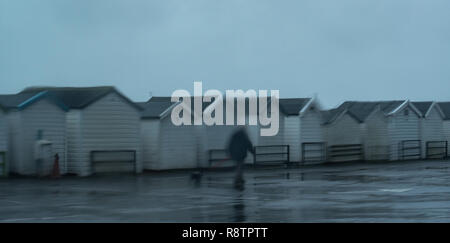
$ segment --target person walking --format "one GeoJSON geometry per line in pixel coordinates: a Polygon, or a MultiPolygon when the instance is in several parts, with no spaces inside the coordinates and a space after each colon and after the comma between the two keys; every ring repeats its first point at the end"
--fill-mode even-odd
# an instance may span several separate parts
{"type": "Polygon", "coordinates": [[[244,127],[236,131],[231,137],[228,146],[228,151],[230,158],[236,162],[236,175],[234,180],[234,184],[235,188],[239,189],[243,189],[243,184],[244,186],[245,181],[243,177],[244,161],[247,156],[247,150],[253,154],[254,154],[254,149],[251,141],[250,140],[244,127]]]}

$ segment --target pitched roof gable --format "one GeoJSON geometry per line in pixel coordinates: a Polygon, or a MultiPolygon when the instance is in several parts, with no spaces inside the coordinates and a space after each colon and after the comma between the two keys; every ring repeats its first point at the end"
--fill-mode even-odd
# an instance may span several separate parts
{"type": "MultiPolygon", "coordinates": [[[[368,117],[377,109],[378,109],[386,116],[394,113],[409,101],[405,100],[393,100],[391,101],[345,101],[339,106],[337,108],[322,112],[324,124],[328,124],[334,122],[344,111],[361,123],[365,122],[368,117]]],[[[415,110],[416,108],[420,117],[421,109],[417,108],[412,104],[411,104],[415,110]]]]}
{"type": "Polygon", "coordinates": [[[431,107],[433,103],[434,102],[411,102],[422,114],[426,114],[431,107]]]}
{"type": "Polygon", "coordinates": [[[176,103],[172,103],[170,97],[153,97],[149,100],[150,101],[138,103],[143,109],[142,113],[141,114],[141,118],[146,119],[160,119],[164,112],[174,105],[176,103]]]}
{"type": "Polygon", "coordinates": [[[36,102],[42,99],[46,99],[59,107],[65,111],[69,108],[59,100],[52,96],[46,91],[41,91],[34,93],[22,93],[16,94],[0,95],[0,106],[2,106],[4,110],[21,110],[25,109],[36,102]]]}
{"type": "Polygon", "coordinates": [[[132,101],[127,97],[121,93],[115,88],[111,86],[99,86],[95,87],[36,87],[26,88],[18,94],[24,95],[29,94],[36,94],[42,92],[48,92],[48,95],[57,99],[70,109],[82,109],[92,104],[98,100],[111,93],[115,93],[118,95],[135,108],[141,110],[142,108],[132,101]]]}
{"type": "Polygon", "coordinates": [[[286,115],[299,115],[302,110],[308,103],[311,99],[312,98],[280,98],[279,101],[280,111],[286,115]]]}
{"type": "Polygon", "coordinates": [[[437,103],[439,107],[442,111],[444,115],[444,120],[450,120],[450,102],[439,102],[437,103]]]}

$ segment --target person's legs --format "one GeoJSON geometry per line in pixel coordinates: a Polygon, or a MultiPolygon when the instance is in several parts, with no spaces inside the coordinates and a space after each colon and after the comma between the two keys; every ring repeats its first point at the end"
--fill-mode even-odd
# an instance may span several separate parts
{"type": "Polygon", "coordinates": [[[237,161],[236,170],[236,175],[234,183],[236,187],[241,187],[244,183],[245,182],[243,176],[243,166],[244,162],[241,160],[242,161],[237,161]]]}

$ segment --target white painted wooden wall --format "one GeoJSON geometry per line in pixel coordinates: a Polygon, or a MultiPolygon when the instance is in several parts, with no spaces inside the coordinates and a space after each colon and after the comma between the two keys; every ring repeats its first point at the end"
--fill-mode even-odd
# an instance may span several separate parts
{"type": "Polygon", "coordinates": [[[197,168],[202,166],[201,162],[198,157],[199,154],[200,142],[197,132],[196,126],[192,125],[188,126],[174,126],[169,116],[168,116],[161,120],[160,126],[159,145],[159,170],[170,169],[197,168]]]}
{"type": "MultiPolygon", "coordinates": [[[[141,172],[143,168],[142,163],[140,127],[140,116],[139,111],[129,104],[121,97],[114,93],[111,93],[82,110],[81,110],[79,127],[78,125],[71,126],[75,129],[80,129],[80,136],[75,135],[75,139],[78,136],[79,140],[79,144],[74,147],[69,149],[74,159],[71,163],[69,167],[79,175],[84,176],[90,175],[93,171],[90,159],[90,152],[97,150],[136,150],[136,172],[141,172]]],[[[69,134],[77,134],[79,131],[71,131],[69,134]]],[[[70,142],[71,146],[75,143],[70,142]]]]}
{"type": "MultiPolygon", "coordinates": [[[[262,146],[271,145],[285,145],[285,141],[284,138],[286,131],[285,133],[285,128],[284,126],[285,120],[287,117],[282,114],[280,114],[279,119],[279,131],[277,135],[273,136],[263,136],[259,135],[258,140],[258,145],[262,146]]],[[[266,130],[269,127],[265,127],[266,130]]]]}
{"type": "Polygon", "coordinates": [[[326,126],[326,135],[325,135],[328,146],[336,145],[357,144],[362,144],[362,138],[361,133],[362,131],[361,124],[347,114],[345,114],[339,118],[333,123],[326,126]]]}
{"type": "Polygon", "coordinates": [[[430,112],[428,116],[420,119],[420,131],[422,146],[422,158],[426,158],[426,142],[429,141],[444,141],[445,139],[444,129],[443,124],[443,119],[436,107],[435,105],[430,112]]]}
{"type": "Polygon", "coordinates": [[[81,124],[82,114],[81,110],[71,110],[66,113],[66,126],[67,130],[66,134],[67,138],[67,173],[76,174],[83,174],[83,171],[89,170],[88,163],[81,161],[83,160],[81,124]]]}
{"type": "MultiPolygon", "coordinates": [[[[443,123],[443,132],[446,142],[447,140],[449,144],[450,142],[450,120],[444,120],[443,123]]],[[[450,154],[450,145],[448,145],[447,152],[449,156],[450,154]]]]}
{"type": "Polygon", "coordinates": [[[145,119],[141,121],[141,131],[143,158],[143,163],[144,169],[149,170],[157,170],[160,168],[159,149],[159,144],[160,138],[159,140],[160,130],[160,119],[145,119]]]}
{"type": "MultiPolygon", "coordinates": [[[[321,124],[322,122],[321,115],[316,108],[306,112],[300,119],[300,141],[298,145],[296,144],[292,154],[296,160],[296,161],[300,161],[302,157],[301,144],[304,143],[320,142],[324,142],[323,126],[321,124]],[[297,160],[297,153],[299,157],[297,160]]],[[[318,153],[317,156],[321,156],[318,153]]]]}
{"type": "MultiPolygon", "coordinates": [[[[0,152],[3,152],[8,153],[8,138],[7,119],[6,114],[1,108],[0,110],[0,152]]],[[[0,175],[1,175],[5,174],[8,170],[7,156],[10,154],[6,154],[4,158],[0,157],[1,162],[6,166],[0,165],[0,175]]]]}
{"type": "Polygon", "coordinates": [[[15,111],[11,111],[7,113],[8,133],[8,139],[9,137],[8,145],[9,153],[8,158],[9,162],[9,171],[15,173],[19,173],[21,169],[20,163],[22,160],[22,155],[21,151],[23,151],[23,143],[21,142],[23,135],[23,131],[20,127],[21,120],[20,117],[20,112],[15,111]]]}
{"type": "MultiPolygon", "coordinates": [[[[361,124],[346,113],[331,124],[325,126],[325,135],[327,146],[340,145],[359,144],[363,144],[363,127],[361,124]]],[[[340,157],[341,158],[329,159],[335,161],[345,161],[352,158],[340,157]]]]}
{"type": "Polygon", "coordinates": [[[403,109],[394,115],[390,116],[388,119],[388,132],[390,140],[390,160],[396,160],[400,159],[398,155],[399,155],[399,142],[406,140],[419,140],[420,138],[419,130],[420,130],[419,118],[417,114],[408,106],[403,109]],[[405,109],[408,109],[408,115],[403,114],[405,109]]]}
{"type": "Polygon", "coordinates": [[[380,111],[377,112],[373,113],[366,119],[364,126],[364,142],[365,160],[389,160],[389,146],[388,121],[385,115],[380,111]]]}
{"type": "Polygon", "coordinates": [[[301,158],[300,151],[300,117],[298,116],[288,116],[284,118],[284,123],[280,123],[282,127],[283,125],[284,135],[284,141],[281,143],[284,144],[289,145],[290,153],[290,161],[293,162],[299,162],[301,158]]]}
{"type": "Polygon", "coordinates": [[[7,132],[7,122],[6,113],[2,110],[0,108],[0,152],[7,152],[8,137],[7,132]]]}
{"type": "MultiPolygon", "coordinates": [[[[46,100],[40,100],[21,111],[13,111],[8,115],[10,134],[10,171],[24,175],[32,175],[36,174],[36,163],[34,160],[34,147],[39,129],[43,131],[43,138],[52,142],[52,147],[53,153],[59,153],[60,173],[65,173],[66,155],[65,143],[66,137],[65,111],[46,100]]],[[[53,163],[53,155],[45,162],[45,172],[50,173],[53,163]]]]}

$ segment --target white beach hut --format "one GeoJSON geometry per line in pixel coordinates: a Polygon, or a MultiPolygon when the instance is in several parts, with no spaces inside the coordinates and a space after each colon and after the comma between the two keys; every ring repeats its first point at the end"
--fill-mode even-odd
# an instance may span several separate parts
{"type": "Polygon", "coordinates": [[[420,120],[420,139],[422,143],[422,158],[433,159],[441,158],[446,157],[447,153],[447,147],[448,147],[444,132],[444,122],[445,116],[443,112],[437,103],[429,101],[431,102],[412,102],[413,105],[421,112],[422,116],[420,120]]]}
{"type": "Polygon", "coordinates": [[[331,162],[363,160],[363,128],[360,120],[354,115],[342,106],[338,108],[325,111],[322,112],[324,124],[323,122],[324,135],[327,146],[327,160],[331,162]]]}
{"type": "MultiPolygon", "coordinates": [[[[279,100],[280,114],[280,131],[283,135],[282,141],[275,141],[281,144],[289,145],[290,155],[289,162],[315,163],[325,161],[326,149],[322,126],[322,117],[319,104],[317,98],[283,98],[279,100]]],[[[271,136],[266,138],[270,140],[271,136]]]]}
{"type": "Polygon", "coordinates": [[[69,109],[66,116],[67,138],[67,172],[83,176],[90,175],[94,173],[113,172],[141,172],[142,168],[140,134],[140,114],[141,108],[118,91],[113,87],[85,87],[81,88],[63,87],[46,87],[42,88],[30,88],[23,91],[22,94],[27,94],[45,91],[52,97],[60,102],[69,109]]]}
{"type": "Polygon", "coordinates": [[[420,138],[420,119],[422,115],[420,111],[407,99],[387,113],[388,119],[388,132],[390,144],[390,160],[398,160],[417,159],[421,158],[422,148],[420,138]]]}
{"type": "Polygon", "coordinates": [[[389,141],[387,112],[392,111],[392,107],[396,107],[402,103],[401,101],[388,101],[376,102],[354,101],[346,101],[337,109],[345,110],[360,123],[360,128],[358,136],[359,141],[363,145],[362,150],[364,155],[363,159],[368,160],[389,160],[390,154],[390,148],[389,141]]]}
{"type": "MultiPolygon", "coordinates": [[[[359,133],[357,137],[362,145],[362,149],[364,156],[363,158],[367,160],[392,160],[417,159],[421,157],[422,151],[422,146],[420,132],[420,119],[422,115],[420,111],[408,100],[402,100],[398,101],[387,101],[369,102],[353,101],[345,102],[336,109],[343,113],[347,113],[360,123],[359,133]]],[[[336,137],[338,140],[347,139],[354,136],[350,135],[344,136],[350,132],[347,131],[336,137]]]]}
{"type": "Polygon", "coordinates": [[[48,92],[44,91],[30,93],[22,93],[11,95],[0,95],[0,103],[7,111],[9,146],[8,156],[10,172],[25,175],[36,175],[39,170],[39,174],[44,175],[50,174],[53,164],[53,155],[57,153],[59,156],[60,170],[61,174],[66,172],[66,146],[65,119],[67,108],[62,104],[49,96],[48,92]],[[37,155],[36,145],[38,139],[47,141],[52,146],[46,146],[45,151],[37,155]],[[42,166],[38,167],[36,161],[38,155],[43,161],[42,166]]]}

